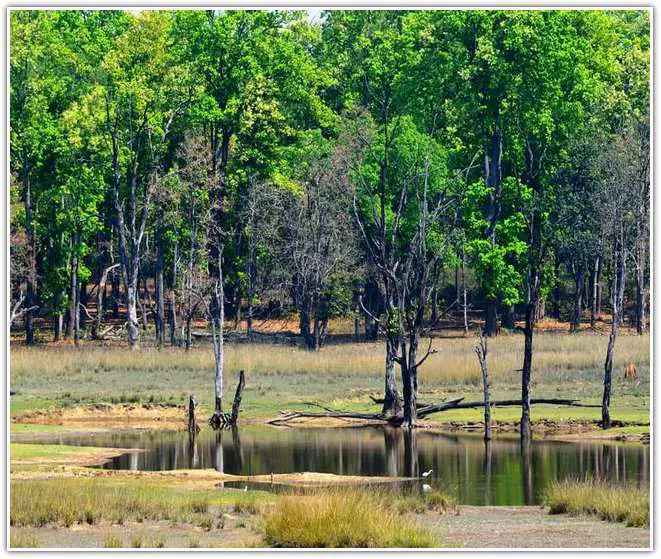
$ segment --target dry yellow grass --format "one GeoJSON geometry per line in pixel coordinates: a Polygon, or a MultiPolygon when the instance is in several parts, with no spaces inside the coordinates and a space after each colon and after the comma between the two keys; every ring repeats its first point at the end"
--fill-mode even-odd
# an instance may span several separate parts
{"type": "Polygon", "coordinates": [[[432,535],[411,524],[409,520],[404,518],[384,499],[364,491],[346,490],[326,490],[312,496],[283,497],[265,517],[263,527],[265,542],[272,547],[297,548],[367,548],[371,547],[384,548],[403,547],[407,548],[428,547],[436,547],[440,544],[432,535]]]}
{"type": "MultiPolygon", "coordinates": [[[[199,347],[187,352],[177,349],[130,351],[123,349],[86,348],[83,352],[67,348],[46,348],[32,349],[21,347],[11,349],[11,381],[20,383],[23,377],[37,374],[51,380],[74,373],[85,372],[103,373],[115,370],[135,371],[174,370],[213,370],[213,354],[210,347],[199,347]]],[[[226,349],[226,363],[229,371],[245,370],[247,374],[269,372],[308,375],[349,375],[353,377],[373,376],[383,371],[384,349],[382,343],[353,343],[323,347],[318,353],[288,346],[260,344],[229,344],[226,349]]],[[[547,372],[566,373],[602,370],[608,338],[602,335],[584,334],[575,335],[541,333],[535,339],[534,369],[541,374],[547,372]]],[[[432,348],[438,351],[421,367],[421,377],[426,381],[436,381],[446,383],[473,383],[479,381],[479,367],[472,349],[477,339],[470,337],[434,339],[432,348]]],[[[516,374],[522,363],[523,336],[504,335],[489,341],[489,372],[494,379],[516,374]]],[[[636,364],[640,376],[648,374],[650,342],[649,335],[641,336],[621,336],[618,340],[615,356],[616,376],[622,374],[624,366],[631,362],[636,364]]],[[[422,341],[421,352],[427,349],[427,341],[422,341]]]]}

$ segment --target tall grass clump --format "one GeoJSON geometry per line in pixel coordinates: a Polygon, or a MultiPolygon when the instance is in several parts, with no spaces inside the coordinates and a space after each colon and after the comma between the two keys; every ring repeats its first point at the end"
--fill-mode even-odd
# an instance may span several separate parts
{"type": "Polygon", "coordinates": [[[267,544],[274,547],[293,548],[386,548],[403,547],[407,548],[436,547],[440,544],[433,536],[412,525],[384,500],[359,490],[322,490],[317,494],[309,496],[288,496],[280,500],[273,509],[265,515],[263,525],[264,539],[267,544]]]}
{"type": "Polygon", "coordinates": [[[202,513],[208,510],[208,501],[194,493],[190,494],[172,491],[167,488],[139,484],[133,485],[110,484],[105,480],[90,478],[84,479],[36,480],[11,481],[10,522],[11,526],[35,526],[58,525],[69,527],[75,524],[98,524],[103,521],[121,524],[129,520],[143,521],[144,519],[163,520],[174,518],[192,511],[202,513]]]}
{"type": "Polygon", "coordinates": [[[629,526],[648,527],[650,522],[649,488],[642,488],[627,486],[617,486],[594,480],[583,481],[571,480],[565,480],[553,483],[547,489],[544,501],[549,508],[549,514],[557,514],[566,513],[575,515],[582,514],[595,515],[604,520],[616,522],[624,522],[629,526]]]}
{"type": "Polygon", "coordinates": [[[38,539],[34,534],[22,532],[23,533],[17,533],[16,530],[10,530],[10,541],[9,545],[11,549],[20,548],[36,548],[40,547],[40,543],[38,539]]]}

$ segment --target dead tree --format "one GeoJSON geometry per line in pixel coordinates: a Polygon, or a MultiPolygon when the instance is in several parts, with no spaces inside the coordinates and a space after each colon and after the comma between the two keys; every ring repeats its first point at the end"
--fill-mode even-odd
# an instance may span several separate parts
{"type": "Polygon", "coordinates": [[[214,412],[209,422],[214,428],[218,428],[224,422],[222,409],[223,387],[224,349],[224,293],[222,259],[223,248],[221,244],[218,251],[218,278],[215,282],[214,289],[214,310],[211,321],[212,329],[212,336],[214,355],[214,412]]]}
{"type": "Polygon", "coordinates": [[[490,383],[488,372],[487,363],[488,344],[486,339],[481,332],[480,337],[479,344],[474,347],[474,350],[478,358],[480,365],[483,386],[484,408],[484,426],[485,430],[484,435],[485,440],[490,440],[491,436],[490,383]]]}
{"type": "MultiPolygon", "coordinates": [[[[429,240],[430,234],[442,239],[445,216],[454,201],[448,190],[449,181],[441,187],[437,175],[443,172],[435,158],[433,134],[419,134],[420,152],[404,165],[405,154],[399,151],[397,144],[397,127],[390,128],[386,123],[383,132],[383,144],[374,147],[371,140],[367,140],[371,156],[378,150],[382,154],[379,158],[381,172],[375,185],[366,177],[359,175],[361,189],[369,200],[369,208],[361,207],[354,196],[354,213],[371,261],[379,273],[384,292],[385,314],[381,317],[374,316],[363,306],[363,311],[376,321],[389,342],[389,352],[397,351],[393,358],[400,368],[402,379],[402,390],[404,405],[402,425],[407,428],[415,427],[417,420],[418,369],[432,352],[431,339],[423,357],[419,357],[419,345],[424,326],[424,318],[433,281],[432,272],[442,259],[443,251],[437,246],[432,250],[429,240]],[[393,159],[410,170],[399,177],[389,168],[393,159]]],[[[386,375],[386,388],[390,385],[386,375]]]]}
{"type": "Polygon", "coordinates": [[[100,332],[104,314],[103,309],[103,302],[107,279],[109,273],[120,265],[117,263],[105,268],[102,274],[97,287],[97,313],[92,326],[92,337],[95,339],[99,339],[100,335],[99,334],[100,332]]]}
{"type": "Polygon", "coordinates": [[[196,411],[197,401],[196,397],[194,395],[190,395],[189,401],[188,416],[188,432],[194,435],[200,432],[200,428],[197,422],[195,412],[196,411]]]}

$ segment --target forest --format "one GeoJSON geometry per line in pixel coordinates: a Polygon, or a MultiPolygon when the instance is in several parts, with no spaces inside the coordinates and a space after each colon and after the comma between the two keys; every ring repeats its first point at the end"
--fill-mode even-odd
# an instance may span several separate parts
{"type": "Polygon", "coordinates": [[[526,342],[521,356],[522,432],[528,431],[535,326],[545,316],[563,322],[568,332],[590,329],[608,318],[610,335],[604,375],[603,422],[608,427],[613,354],[618,327],[626,323],[641,334],[648,328],[650,152],[649,14],[645,11],[613,10],[326,11],[313,18],[303,11],[195,10],[188,11],[12,10],[10,18],[10,319],[12,341],[28,345],[122,337],[131,350],[147,345],[191,348],[199,338],[214,342],[216,412],[221,412],[224,341],[230,333],[259,337],[259,325],[293,317],[302,345],[315,352],[334,336],[329,325],[337,317],[354,321],[356,338],[385,339],[384,414],[401,415],[404,426],[416,424],[418,369],[433,351],[431,333],[450,326],[467,332],[478,325],[488,339],[506,330],[522,333],[526,342]]]}

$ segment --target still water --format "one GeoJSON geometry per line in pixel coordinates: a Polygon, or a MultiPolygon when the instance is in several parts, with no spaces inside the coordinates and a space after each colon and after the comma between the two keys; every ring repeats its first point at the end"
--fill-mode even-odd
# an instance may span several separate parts
{"type": "Polygon", "coordinates": [[[649,446],[591,442],[571,443],[537,440],[523,451],[517,438],[495,438],[487,448],[481,436],[432,433],[421,431],[410,434],[399,429],[385,428],[300,429],[247,426],[239,430],[215,432],[205,428],[193,441],[186,432],[151,431],[101,433],[81,435],[69,434],[41,441],[61,444],[144,449],[144,452],[131,452],[113,459],[102,467],[111,469],[156,470],[211,468],[227,473],[251,475],[310,471],[350,475],[417,476],[426,471],[434,470],[425,483],[452,492],[462,504],[520,505],[540,503],[546,486],[550,481],[568,478],[593,478],[645,486],[649,484],[649,446]]]}

